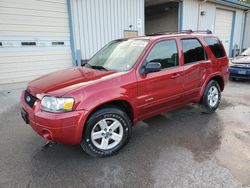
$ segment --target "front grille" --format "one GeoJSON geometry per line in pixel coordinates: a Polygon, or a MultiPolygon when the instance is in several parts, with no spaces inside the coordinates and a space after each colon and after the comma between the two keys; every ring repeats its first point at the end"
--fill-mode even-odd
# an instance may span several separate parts
{"type": "Polygon", "coordinates": [[[25,90],[24,99],[28,105],[32,108],[34,105],[37,99],[37,98],[30,94],[26,91],[25,90]]]}

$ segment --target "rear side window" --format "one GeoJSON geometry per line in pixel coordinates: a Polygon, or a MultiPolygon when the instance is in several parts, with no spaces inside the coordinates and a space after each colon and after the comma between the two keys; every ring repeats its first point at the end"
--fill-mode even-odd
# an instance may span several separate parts
{"type": "Polygon", "coordinates": [[[199,41],[198,39],[193,39],[194,38],[190,39],[183,39],[181,40],[184,56],[184,64],[187,64],[200,61],[206,60],[206,57],[205,52],[203,47],[199,41]]]}
{"type": "Polygon", "coordinates": [[[216,58],[218,58],[225,57],[226,55],[221,43],[220,44],[219,40],[213,37],[205,37],[205,41],[208,45],[210,49],[216,58]]]}

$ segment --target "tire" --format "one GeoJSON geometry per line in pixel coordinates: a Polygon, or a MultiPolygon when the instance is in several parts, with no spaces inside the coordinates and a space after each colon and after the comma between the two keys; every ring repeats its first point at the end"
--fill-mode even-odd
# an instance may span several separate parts
{"type": "Polygon", "coordinates": [[[233,77],[229,77],[230,81],[237,81],[237,79],[233,77]]]}
{"type": "Polygon", "coordinates": [[[209,114],[215,112],[219,105],[221,100],[221,90],[219,85],[217,81],[213,80],[211,80],[207,85],[205,90],[200,104],[201,110],[203,113],[207,113],[209,114]]]}
{"type": "Polygon", "coordinates": [[[92,114],[86,124],[84,129],[83,138],[81,142],[81,146],[84,151],[88,154],[94,157],[105,157],[110,156],[118,152],[129,140],[131,136],[131,120],[125,112],[118,108],[111,106],[99,110],[92,114]]]}

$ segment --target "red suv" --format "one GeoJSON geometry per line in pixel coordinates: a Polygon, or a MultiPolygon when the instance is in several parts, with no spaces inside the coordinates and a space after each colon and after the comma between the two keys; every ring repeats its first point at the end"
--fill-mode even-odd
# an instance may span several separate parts
{"type": "Polygon", "coordinates": [[[52,73],[39,78],[30,82],[27,88],[21,95],[21,114],[26,123],[31,125],[34,130],[46,140],[68,144],[81,144],[84,151],[95,157],[110,156],[123,147],[128,141],[131,135],[131,129],[137,122],[166,111],[179,108],[189,103],[199,103],[205,113],[212,113],[218,108],[221,98],[221,94],[228,79],[228,58],[222,45],[218,38],[210,34],[190,32],[178,34],[161,34],[134,38],[114,40],[105,46],[82,67],[76,67],[52,73]]]}

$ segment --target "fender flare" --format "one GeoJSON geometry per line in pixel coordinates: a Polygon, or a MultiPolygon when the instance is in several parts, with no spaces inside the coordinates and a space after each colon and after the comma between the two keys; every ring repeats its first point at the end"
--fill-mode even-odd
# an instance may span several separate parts
{"type": "Polygon", "coordinates": [[[223,83],[222,87],[219,82],[219,84],[222,88],[221,89],[222,92],[224,88],[224,82],[225,82],[223,78],[223,75],[219,72],[215,72],[217,73],[212,74],[208,77],[207,78],[203,84],[200,91],[199,96],[199,100],[197,101],[200,101],[204,93],[206,87],[209,81],[216,77],[220,77],[223,82],[222,85],[223,83]]]}

